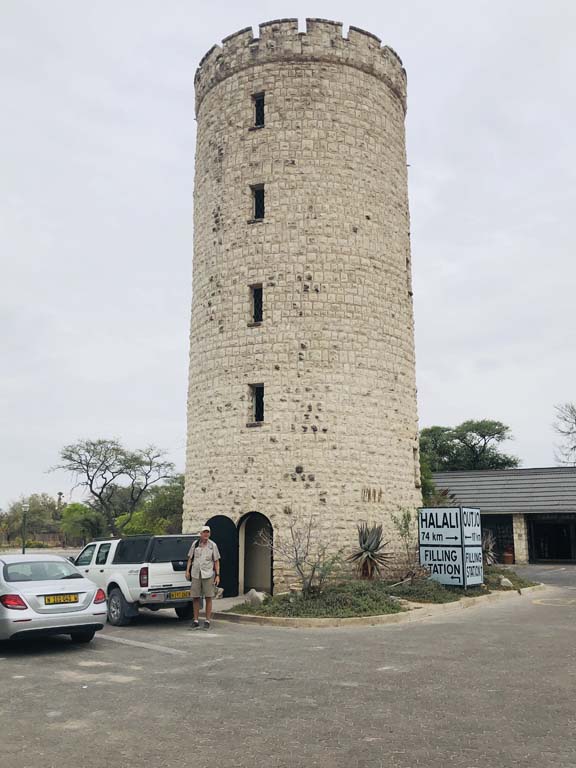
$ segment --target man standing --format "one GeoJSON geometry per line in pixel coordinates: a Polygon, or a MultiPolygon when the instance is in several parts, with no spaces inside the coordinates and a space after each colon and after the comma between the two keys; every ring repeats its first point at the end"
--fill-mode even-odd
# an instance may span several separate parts
{"type": "Polygon", "coordinates": [[[199,539],[193,543],[189,551],[186,572],[186,578],[191,580],[191,595],[193,599],[193,629],[199,629],[200,597],[206,598],[204,629],[209,629],[212,612],[212,604],[215,588],[220,582],[220,555],[217,544],[210,540],[211,528],[205,525],[201,530],[199,539]]]}

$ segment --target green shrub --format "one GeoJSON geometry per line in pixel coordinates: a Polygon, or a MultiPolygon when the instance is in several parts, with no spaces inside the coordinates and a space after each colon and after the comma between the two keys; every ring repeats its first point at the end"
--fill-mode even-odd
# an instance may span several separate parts
{"type": "Polygon", "coordinates": [[[438,604],[455,602],[463,598],[470,598],[488,594],[492,590],[502,590],[500,583],[501,576],[506,576],[513,584],[515,589],[521,589],[532,585],[532,583],[518,576],[512,571],[492,566],[485,568],[485,585],[480,587],[462,588],[443,585],[428,578],[420,578],[397,585],[380,580],[352,580],[335,582],[326,587],[322,593],[313,593],[307,596],[301,593],[285,594],[269,597],[259,606],[244,604],[231,608],[230,612],[265,616],[294,617],[341,618],[379,615],[396,613],[403,610],[396,598],[418,603],[434,603],[438,604]]]}
{"type": "Polygon", "coordinates": [[[457,601],[461,598],[464,590],[456,591],[457,588],[449,588],[435,581],[428,579],[417,579],[413,583],[407,582],[398,586],[385,585],[390,594],[412,602],[433,603],[445,603],[457,601]]]}
{"type": "Polygon", "coordinates": [[[402,610],[401,606],[390,597],[380,581],[358,581],[354,580],[330,585],[326,587],[322,593],[305,597],[301,593],[280,595],[267,598],[261,606],[253,606],[246,604],[234,607],[232,612],[268,616],[297,617],[344,618],[359,616],[368,616],[397,613],[402,610]]]}
{"type": "Polygon", "coordinates": [[[512,588],[517,590],[529,587],[534,586],[534,583],[519,576],[513,571],[508,569],[496,566],[489,566],[484,569],[485,584],[490,589],[506,591],[512,589],[509,587],[502,587],[499,580],[503,577],[507,578],[514,584],[512,588]]]}
{"type": "Polygon", "coordinates": [[[357,574],[360,578],[372,580],[381,575],[382,570],[388,567],[391,560],[391,555],[385,551],[389,543],[383,541],[383,528],[381,524],[370,524],[360,521],[357,525],[358,539],[358,545],[347,559],[354,564],[357,574]]]}
{"type": "Polygon", "coordinates": [[[470,598],[488,594],[491,590],[500,591],[506,591],[512,589],[500,586],[500,580],[503,575],[510,580],[516,590],[525,588],[533,585],[533,583],[522,578],[512,571],[494,566],[484,566],[484,586],[462,588],[464,587],[443,585],[430,579],[419,579],[411,583],[407,582],[396,587],[389,586],[389,590],[392,595],[414,602],[431,603],[441,603],[452,602],[464,597],[470,598]]]}

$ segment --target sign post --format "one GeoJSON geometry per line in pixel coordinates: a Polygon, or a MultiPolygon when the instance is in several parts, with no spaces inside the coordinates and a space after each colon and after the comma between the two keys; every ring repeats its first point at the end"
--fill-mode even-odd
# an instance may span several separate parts
{"type": "Polygon", "coordinates": [[[463,507],[451,507],[449,508],[424,508],[419,510],[419,534],[420,564],[429,570],[432,578],[440,583],[467,587],[483,584],[482,532],[480,510],[463,507]]]}

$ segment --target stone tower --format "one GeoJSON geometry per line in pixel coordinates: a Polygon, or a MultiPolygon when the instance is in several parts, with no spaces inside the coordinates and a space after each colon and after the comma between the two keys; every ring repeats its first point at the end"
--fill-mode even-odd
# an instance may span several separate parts
{"type": "Polygon", "coordinates": [[[315,519],[321,535],[335,549],[355,541],[357,520],[383,521],[387,539],[396,539],[389,513],[420,505],[420,491],[406,153],[405,149],[406,75],[398,55],[372,34],[351,26],[345,38],[340,23],[309,18],[302,34],[295,18],[261,23],[257,39],[249,27],[230,36],[203,56],[195,77],[197,124],[193,289],[184,531],[193,531],[210,520],[214,537],[223,549],[228,594],[252,587],[270,589],[281,573],[266,549],[254,543],[262,528],[279,537],[290,521],[315,519]]]}

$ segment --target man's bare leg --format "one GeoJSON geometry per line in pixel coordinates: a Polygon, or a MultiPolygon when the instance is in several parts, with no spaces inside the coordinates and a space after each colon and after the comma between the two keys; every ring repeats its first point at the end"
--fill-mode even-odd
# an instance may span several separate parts
{"type": "Polygon", "coordinates": [[[210,622],[211,621],[212,611],[212,604],[213,600],[210,596],[205,598],[206,605],[205,607],[206,621],[210,622]]]}
{"type": "Polygon", "coordinates": [[[194,622],[198,622],[199,618],[200,604],[200,598],[194,597],[193,600],[193,616],[194,622]]]}

